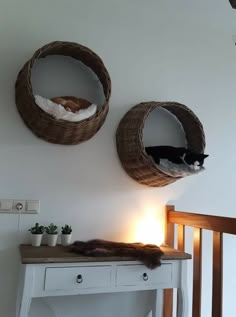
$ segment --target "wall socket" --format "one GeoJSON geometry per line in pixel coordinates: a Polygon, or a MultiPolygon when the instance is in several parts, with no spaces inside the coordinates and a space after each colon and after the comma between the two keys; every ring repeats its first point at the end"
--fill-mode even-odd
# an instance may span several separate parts
{"type": "Polygon", "coordinates": [[[40,201],[38,200],[25,200],[17,199],[19,200],[7,199],[0,199],[0,213],[17,214],[19,213],[24,214],[38,214],[40,210],[40,201]]]}

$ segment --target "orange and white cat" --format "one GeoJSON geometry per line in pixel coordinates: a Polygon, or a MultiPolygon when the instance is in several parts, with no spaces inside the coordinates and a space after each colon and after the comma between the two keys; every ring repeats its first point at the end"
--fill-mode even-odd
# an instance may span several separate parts
{"type": "Polygon", "coordinates": [[[51,99],[54,103],[62,105],[65,109],[66,110],[74,113],[82,109],[84,109],[88,108],[91,104],[90,102],[84,99],[75,97],[73,96],[63,96],[59,97],[55,97],[51,99]]]}

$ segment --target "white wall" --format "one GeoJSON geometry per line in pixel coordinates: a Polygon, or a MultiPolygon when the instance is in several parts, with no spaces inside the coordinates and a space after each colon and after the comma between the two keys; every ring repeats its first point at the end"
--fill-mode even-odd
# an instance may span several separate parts
{"type": "MultiPolygon", "coordinates": [[[[37,220],[43,223],[56,222],[60,225],[66,222],[73,223],[75,239],[88,239],[97,237],[123,241],[132,239],[135,220],[144,214],[146,206],[162,207],[169,201],[175,201],[177,209],[235,217],[233,208],[235,179],[234,163],[236,158],[234,137],[236,133],[235,117],[236,85],[236,50],[231,37],[236,33],[236,16],[226,0],[174,0],[118,0],[63,0],[40,1],[32,0],[0,0],[0,7],[0,110],[0,198],[35,198],[41,200],[41,212],[38,218],[34,216],[23,216],[17,234],[18,216],[0,215],[0,316],[13,317],[19,261],[17,246],[19,242],[27,241],[27,228],[37,220]],[[76,41],[91,48],[102,57],[112,78],[113,87],[109,114],[103,127],[95,137],[79,146],[69,147],[52,145],[38,139],[25,127],[17,112],[14,102],[14,84],[18,71],[37,48],[53,40],[76,41]],[[117,157],[114,136],[119,120],[130,107],[139,102],[150,100],[174,100],[188,105],[199,117],[204,125],[207,141],[207,151],[210,155],[206,162],[207,171],[200,175],[182,180],[161,189],[141,186],[128,177],[122,169],[117,157]]],[[[34,300],[29,316],[57,316],[48,308],[54,306],[59,316],[136,317],[143,316],[152,302],[148,295],[140,293],[129,295],[93,296],[94,305],[85,306],[88,301],[91,305],[91,298],[50,299],[48,303],[34,300]]],[[[225,243],[225,297],[224,317],[232,316],[236,279],[229,273],[234,271],[232,251],[235,247],[235,239],[227,237],[225,243]]],[[[204,295],[203,317],[211,315],[204,295]]],[[[204,280],[209,280],[209,261],[205,261],[204,280]]],[[[203,295],[210,291],[208,282],[203,295]]],[[[204,251],[207,257],[209,250],[208,246],[204,251]]]]}

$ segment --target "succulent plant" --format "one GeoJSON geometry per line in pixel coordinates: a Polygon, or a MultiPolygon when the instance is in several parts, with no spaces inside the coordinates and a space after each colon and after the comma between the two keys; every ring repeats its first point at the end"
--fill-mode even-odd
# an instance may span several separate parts
{"type": "Polygon", "coordinates": [[[34,223],[36,224],[27,231],[29,231],[33,234],[43,234],[45,230],[45,227],[41,225],[38,224],[40,223],[34,223]]]}
{"type": "Polygon", "coordinates": [[[64,234],[71,234],[72,230],[71,226],[70,226],[66,224],[64,225],[66,226],[62,227],[61,233],[64,234]]]}
{"type": "Polygon", "coordinates": [[[57,226],[52,223],[50,225],[45,228],[46,233],[49,234],[53,235],[58,234],[57,228],[59,228],[57,226]]]}

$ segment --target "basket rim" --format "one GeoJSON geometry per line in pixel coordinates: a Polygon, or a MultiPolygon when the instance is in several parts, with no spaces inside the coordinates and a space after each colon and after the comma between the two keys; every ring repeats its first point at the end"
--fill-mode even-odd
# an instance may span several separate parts
{"type": "MultiPolygon", "coordinates": [[[[99,116],[104,110],[104,107],[107,106],[111,95],[111,81],[110,76],[101,58],[93,51],[89,48],[85,46],[75,42],[65,41],[54,41],[47,44],[36,50],[32,57],[26,62],[22,68],[22,70],[26,68],[27,69],[26,78],[26,83],[25,87],[28,91],[31,97],[31,103],[34,108],[34,111],[38,111],[39,115],[45,117],[46,119],[54,122],[56,120],[59,125],[64,126],[76,126],[78,123],[81,124],[84,122],[88,122],[99,116]],[[35,99],[33,93],[31,78],[31,72],[34,65],[37,60],[51,55],[57,56],[61,55],[70,57],[83,63],[78,57],[77,59],[70,55],[61,53],[62,54],[47,54],[43,56],[46,52],[50,52],[52,48],[60,47],[61,49],[69,47],[67,45],[74,45],[78,50],[85,51],[89,51],[93,57],[97,59],[103,68],[103,70],[106,74],[106,76],[109,82],[109,88],[106,94],[103,87],[104,96],[104,100],[103,104],[97,107],[96,113],[89,117],[80,121],[69,121],[62,119],[55,119],[53,116],[42,109],[36,104],[35,99]]],[[[85,66],[89,68],[97,75],[95,71],[90,67],[85,64],[85,66]]],[[[101,82],[100,78],[98,77],[99,81],[101,82]]]]}
{"type": "MultiPolygon", "coordinates": [[[[109,110],[109,101],[111,93],[111,80],[108,72],[101,58],[94,52],[90,49],[78,43],[65,41],[54,41],[39,48],[27,62],[22,67],[18,74],[15,85],[15,102],[19,113],[26,126],[38,137],[52,143],[67,145],[76,145],[88,140],[94,136],[100,129],[104,123],[109,110]],[[69,121],[55,118],[50,114],[42,109],[36,104],[31,81],[31,71],[36,60],[49,56],[57,55],[67,56],[73,59],[81,62],[93,72],[95,73],[102,87],[99,89],[103,89],[104,97],[101,103],[99,102],[96,113],[94,115],[79,121],[69,121]]],[[[93,90],[92,85],[90,90],[93,90]]]]}
{"type": "Polygon", "coordinates": [[[179,122],[183,129],[186,137],[187,147],[193,144],[193,140],[188,140],[187,136],[189,132],[188,127],[186,132],[186,123],[183,119],[183,113],[185,112],[192,121],[193,126],[198,132],[201,137],[197,145],[204,153],[205,145],[205,135],[202,124],[193,111],[185,105],[181,103],[173,101],[166,101],[162,102],[154,101],[149,101],[137,104],[127,111],[119,123],[116,133],[117,149],[120,160],[123,167],[126,171],[128,175],[137,181],[141,184],[157,187],[161,187],[169,184],[182,178],[181,176],[177,177],[171,176],[167,174],[154,163],[150,156],[146,153],[143,138],[143,131],[146,119],[156,108],[162,108],[167,111],[179,122]],[[125,159],[125,157],[122,153],[126,146],[128,138],[122,141],[122,131],[125,131],[129,121],[132,120],[132,117],[137,118],[135,125],[136,131],[136,140],[132,152],[139,153],[139,159],[137,158],[136,164],[139,160],[144,168],[145,166],[150,173],[148,173],[144,174],[142,179],[140,179],[137,173],[132,169],[130,169],[130,158],[125,159]],[[166,184],[163,185],[164,179],[160,180],[161,185],[149,185],[152,183],[159,183],[152,180],[155,177],[159,178],[161,174],[166,180],[166,184]],[[180,113],[181,120],[176,113],[179,108],[181,110],[180,113]],[[137,112],[140,111],[140,115],[135,116],[133,113],[137,112]],[[153,177],[150,181],[149,174],[153,177]],[[171,107],[177,111],[171,111],[171,107]]]}
{"type": "MultiPolygon", "coordinates": [[[[181,122],[176,115],[173,114],[170,110],[166,109],[166,106],[170,105],[175,106],[179,106],[177,107],[182,108],[183,111],[187,111],[189,113],[194,117],[195,121],[197,121],[198,125],[202,127],[203,130],[202,124],[193,111],[189,108],[183,104],[178,102],[173,101],[159,102],[152,101],[150,102],[143,102],[137,105],[138,106],[142,104],[147,104],[151,103],[154,105],[150,105],[150,107],[143,117],[143,121],[141,125],[140,126],[140,144],[142,148],[144,154],[149,158],[150,158],[147,154],[145,150],[145,146],[143,142],[143,132],[145,124],[145,122],[150,114],[156,109],[158,108],[162,108],[166,111],[170,113],[180,124],[184,131],[185,134],[185,132],[184,128],[181,122]]],[[[205,148],[205,142],[203,143],[203,152],[205,148]]],[[[205,136],[204,137],[204,141],[206,141],[205,140],[205,136]]]]}

